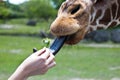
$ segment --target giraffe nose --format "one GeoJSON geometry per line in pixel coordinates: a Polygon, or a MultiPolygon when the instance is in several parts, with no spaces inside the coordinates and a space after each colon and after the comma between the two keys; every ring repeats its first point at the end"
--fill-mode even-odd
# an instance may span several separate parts
{"type": "Polygon", "coordinates": [[[71,11],[70,13],[73,15],[78,12],[81,7],[81,5],[76,5],[71,11]]]}

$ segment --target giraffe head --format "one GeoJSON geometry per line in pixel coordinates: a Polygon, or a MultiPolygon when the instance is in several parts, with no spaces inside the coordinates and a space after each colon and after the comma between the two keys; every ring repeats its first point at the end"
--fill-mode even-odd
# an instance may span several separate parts
{"type": "Polygon", "coordinates": [[[78,43],[82,38],[83,40],[83,38],[87,31],[87,27],[89,23],[89,19],[91,7],[93,2],[95,2],[95,0],[66,0],[61,6],[58,12],[57,18],[55,20],[51,25],[50,28],[51,33],[56,36],[58,37],[61,36],[69,36],[66,42],[68,44],[74,44],[78,43]]]}

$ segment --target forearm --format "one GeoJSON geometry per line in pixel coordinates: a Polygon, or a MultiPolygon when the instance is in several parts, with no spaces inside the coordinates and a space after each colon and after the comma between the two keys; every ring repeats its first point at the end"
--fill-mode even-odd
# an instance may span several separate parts
{"type": "Polygon", "coordinates": [[[24,67],[23,66],[19,66],[16,71],[12,74],[8,80],[25,80],[29,77],[27,77],[27,72],[24,71],[24,67]]]}

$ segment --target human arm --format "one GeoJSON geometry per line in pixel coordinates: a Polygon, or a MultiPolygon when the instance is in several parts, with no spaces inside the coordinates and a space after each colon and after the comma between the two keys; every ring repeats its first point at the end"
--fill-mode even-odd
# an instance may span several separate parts
{"type": "Polygon", "coordinates": [[[16,70],[10,77],[8,80],[26,80],[28,77],[36,75],[40,75],[45,74],[48,70],[49,69],[55,66],[56,64],[56,62],[54,60],[54,56],[50,51],[49,49],[45,48],[42,49],[36,52],[31,55],[21,63],[21,64],[16,70]]]}

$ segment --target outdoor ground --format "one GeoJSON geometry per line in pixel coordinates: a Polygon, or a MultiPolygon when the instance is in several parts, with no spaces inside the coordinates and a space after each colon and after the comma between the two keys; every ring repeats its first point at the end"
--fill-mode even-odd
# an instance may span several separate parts
{"type": "MultiPolygon", "coordinates": [[[[114,47],[102,47],[88,46],[91,44],[85,44],[81,43],[75,46],[64,46],[59,53],[59,54],[56,55],[56,60],[57,64],[56,67],[50,70],[49,71],[46,75],[42,76],[38,76],[30,78],[28,79],[31,80],[120,80],[120,45],[108,43],[114,47]]],[[[35,47],[39,49],[41,49],[44,45],[42,41],[42,39],[33,37],[25,37],[7,36],[0,36],[0,80],[7,80],[7,79],[13,72],[22,61],[28,56],[32,53],[32,48],[35,47]]],[[[97,44],[100,45],[102,44],[97,44]]],[[[94,45],[96,45],[95,43],[94,45]]],[[[104,45],[103,43],[102,45],[104,45]]],[[[106,43],[105,45],[107,45],[106,43]]]]}
{"type": "MultiPolygon", "coordinates": [[[[91,42],[93,43],[83,43],[83,42],[73,46],[64,45],[64,46],[56,56],[55,58],[57,63],[56,67],[53,67],[55,68],[49,70],[48,73],[42,76],[35,76],[28,79],[29,80],[120,80],[120,44],[115,44],[111,42],[104,43],[98,44],[91,42]]],[[[18,36],[14,35],[14,37],[13,34],[27,34],[39,33],[40,30],[45,30],[45,31],[49,29],[49,26],[48,28],[50,22],[43,22],[35,27],[25,26],[27,25],[14,24],[17,22],[12,21],[9,23],[6,24],[8,25],[0,25],[0,35],[1,33],[0,38],[0,80],[7,80],[9,76],[10,76],[23,60],[29,56],[31,53],[32,55],[32,50],[35,46],[38,49],[40,49],[47,45],[43,44],[43,39],[42,39],[38,37],[23,36],[18,36]],[[5,33],[7,33],[8,34],[3,34],[5,33]],[[12,34],[12,35],[8,35],[11,34],[12,34]]]]}

